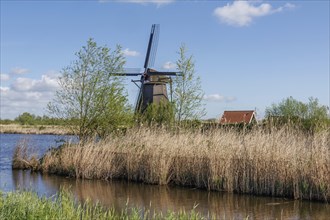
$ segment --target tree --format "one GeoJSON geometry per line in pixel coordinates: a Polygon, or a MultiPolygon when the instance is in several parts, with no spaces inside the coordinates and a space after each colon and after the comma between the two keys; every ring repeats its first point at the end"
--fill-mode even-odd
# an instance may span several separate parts
{"type": "Polygon", "coordinates": [[[296,100],[291,96],[283,100],[277,104],[272,103],[271,107],[266,108],[266,116],[267,118],[271,117],[275,117],[279,118],[281,123],[287,124],[288,122],[297,124],[308,130],[313,130],[321,128],[325,126],[329,123],[328,110],[327,106],[320,105],[317,98],[310,97],[308,103],[304,103],[300,101],[296,100]]]}
{"type": "Polygon", "coordinates": [[[201,82],[200,77],[197,77],[195,73],[195,63],[192,55],[188,57],[186,56],[187,50],[186,45],[182,44],[178,53],[180,57],[176,63],[178,71],[182,73],[182,76],[179,76],[174,79],[174,92],[173,99],[175,106],[175,114],[177,122],[180,123],[185,120],[195,120],[200,118],[205,115],[205,109],[202,102],[203,97],[204,93],[201,87],[201,82]]]}
{"type": "Polygon", "coordinates": [[[31,125],[35,124],[36,118],[36,116],[27,112],[25,112],[23,113],[16,118],[15,117],[15,121],[17,121],[20,123],[18,124],[25,125],[31,125]]]}
{"type": "Polygon", "coordinates": [[[174,110],[173,103],[169,102],[162,102],[158,103],[153,103],[149,104],[145,111],[140,115],[138,115],[140,121],[144,122],[142,123],[147,123],[148,126],[166,126],[170,127],[172,124],[174,120],[174,110]]]}
{"type": "Polygon", "coordinates": [[[76,53],[77,60],[62,70],[62,75],[59,79],[59,83],[60,89],[55,93],[55,97],[52,103],[49,103],[48,108],[49,112],[61,118],[68,120],[68,126],[73,130],[78,129],[77,133],[81,140],[85,140],[90,137],[96,134],[102,137],[108,134],[119,127],[128,120],[130,113],[130,109],[127,104],[127,97],[124,93],[124,87],[120,78],[110,73],[120,72],[125,62],[120,46],[117,45],[116,49],[112,51],[105,46],[99,47],[93,39],[89,39],[86,46],[83,46],[81,50],[76,53]]]}

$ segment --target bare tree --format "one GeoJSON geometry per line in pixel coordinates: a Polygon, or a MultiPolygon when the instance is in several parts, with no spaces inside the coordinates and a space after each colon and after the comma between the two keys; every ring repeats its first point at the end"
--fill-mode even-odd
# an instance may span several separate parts
{"type": "Polygon", "coordinates": [[[176,77],[174,80],[174,92],[173,99],[175,106],[175,114],[177,122],[180,123],[184,120],[190,120],[199,119],[205,115],[205,109],[202,101],[204,94],[201,85],[201,81],[200,77],[196,76],[195,67],[195,63],[192,55],[188,56],[186,55],[187,51],[186,45],[182,44],[178,53],[179,54],[179,58],[176,63],[178,71],[182,73],[182,76],[176,77]]]}

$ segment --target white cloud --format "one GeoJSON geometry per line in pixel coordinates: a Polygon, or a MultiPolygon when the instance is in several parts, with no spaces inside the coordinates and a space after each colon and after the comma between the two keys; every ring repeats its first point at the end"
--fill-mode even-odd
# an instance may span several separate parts
{"type": "Polygon", "coordinates": [[[290,3],[286,3],[284,6],[284,8],[286,8],[290,9],[291,7],[291,9],[296,7],[294,4],[290,3]]]}
{"type": "Polygon", "coordinates": [[[0,81],[3,82],[1,81],[6,81],[10,79],[10,78],[8,74],[5,74],[1,73],[0,76],[0,81]]]}
{"type": "Polygon", "coordinates": [[[20,77],[16,79],[7,87],[0,87],[1,94],[0,98],[1,114],[0,118],[8,118],[12,119],[16,117],[20,114],[24,112],[29,112],[38,115],[42,115],[45,113],[44,110],[48,102],[52,100],[54,93],[59,87],[57,82],[58,74],[53,72],[50,72],[42,75],[40,79],[36,79],[26,78],[20,77]]]}
{"type": "Polygon", "coordinates": [[[51,91],[55,91],[57,88],[58,87],[57,78],[53,78],[50,76],[46,75],[42,75],[41,78],[42,79],[36,80],[28,78],[17,78],[13,83],[11,87],[14,91],[21,92],[27,91],[28,92],[36,92],[51,91]]]}
{"type": "Polygon", "coordinates": [[[167,69],[175,69],[176,68],[176,64],[170,61],[166,62],[162,67],[162,68],[167,69]]]}
{"type": "Polygon", "coordinates": [[[12,85],[11,88],[12,89],[15,91],[28,91],[32,89],[30,88],[32,88],[35,81],[29,78],[17,78],[12,85]]]}
{"type": "Polygon", "coordinates": [[[290,3],[286,3],[286,4],[278,8],[273,10],[273,13],[277,12],[281,12],[286,9],[292,9],[296,7],[294,4],[290,3]]]}
{"type": "Polygon", "coordinates": [[[254,18],[259,17],[270,15],[279,12],[283,11],[285,9],[291,9],[296,6],[290,3],[286,3],[285,5],[278,8],[273,9],[272,5],[268,3],[264,3],[257,5],[258,1],[235,1],[231,4],[228,3],[226,6],[216,8],[214,11],[214,15],[223,23],[234,26],[247,26],[251,24],[254,18]]]}
{"type": "Polygon", "coordinates": [[[18,74],[17,75],[28,73],[30,71],[28,69],[19,67],[14,67],[16,68],[12,68],[10,72],[10,74],[16,74],[14,75],[18,74]]]}
{"type": "Polygon", "coordinates": [[[1,87],[0,85],[0,90],[2,94],[5,93],[7,93],[9,91],[9,87],[1,87]]]}
{"type": "Polygon", "coordinates": [[[136,51],[132,50],[128,50],[130,49],[128,48],[125,49],[121,52],[126,56],[131,56],[136,57],[134,56],[139,56],[140,53],[136,51]]]}
{"type": "Polygon", "coordinates": [[[218,94],[211,94],[209,95],[204,95],[203,99],[207,101],[220,102],[232,102],[236,100],[236,98],[231,96],[225,96],[218,94]]]}
{"type": "Polygon", "coordinates": [[[237,98],[232,96],[227,97],[225,98],[226,102],[232,102],[237,100],[237,98]]]}

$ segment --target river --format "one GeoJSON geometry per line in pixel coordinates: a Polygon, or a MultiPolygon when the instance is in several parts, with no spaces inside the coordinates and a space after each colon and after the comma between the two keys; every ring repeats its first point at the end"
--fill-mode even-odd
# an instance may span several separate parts
{"type": "Polygon", "coordinates": [[[287,199],[245,195],[239,195],[230,193],[209,191],[199,189],[170,186],[160,186],[129,182],[122,180],[105,181],[101,180],[85,180],[68,178],[54,175],[48,175],[27,171],[11,169],[11,160],[15,146],[20,142],[25,141],[37,151],[41,156],[48,148],[59,146],[62,140],[72,140],[73,136],[37,135],[0,134],[0,190],[8,192],[9,191],[21,189],[29,189],[35,191],[40,195],[51,196],[58,192],[60,188],[65,188],[71,191],[75,198],[82,202],[88,199],[94,202],[98,202],[105,207],[113,207],[119,211],[126,207],[136,207],[165,212],[169,210],[176,211],[181,209],[190,210],[195,206],[195,210],[205,216],[212,215],[222,219],[241,219],[248,216],[251,219],[329,219],[330,215],[330,205],[325,203],[304,201],[287,199]]]}

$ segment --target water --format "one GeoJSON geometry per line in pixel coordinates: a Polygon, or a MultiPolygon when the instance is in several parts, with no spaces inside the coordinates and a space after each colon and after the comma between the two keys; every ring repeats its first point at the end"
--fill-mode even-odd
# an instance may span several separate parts
{"type": "Polygon", "coordinates": [[[210,192],[203,190],[190,188],[149,185],[122,181],[80,180],[53,175],[43,175],[39,173],[32,173],[29,171],[15,170],[11,171],[11,159],[14,147],[22,138],[29,140],[29,144],[33,144],[42,153],[46,151],[50,146],[59,146],[56,140],[70,137],[62,137],[51,135],[28,135],[0,134],[0,189],[6,191],[10,191],[24,188],[34,190],[40,195],[52,196],[62,187],[70,190],[77,199],[82,202],[88,199],[94,202],[99,202],[106,207],[113,207],[119,211],[127,206],[134,207],[143,208],[165,212],[169,210],[176,211],[180,209],[190,210],[194,207],[199,212],[205,216],[209,215],[216,215],[217,218],[241,219],[249,216],[250,219],[329,219],[330,215],[330,205],[322,203],[292,200],[280,198],[261,197],[245,195],[241,195],[219,192],[210,192]]]}
{"type": "MultiPolygon", "coordinates": [[[[63,143],[63,141],[75,141],[78,139],[73,136],[45,135],[38,135],[16,134],[0,134],[0,189],[6,191],[16,190],[18,187],[14,185],[16,176],[15,175],[11,168],[12,164],[12,158],[14,151],[15,147],[19,144],[23,142],[29,146],[32,150],[40,156],[46,152],[49,148],[53,147],[57,147],[63,143]]],[[[45,194],[48,190],[44,190],[45,194]]],[[[41,189],[40,192],[43,192],[41,189]]],[[[20,185],[20,183],[17,184],[20,185]]]]}

